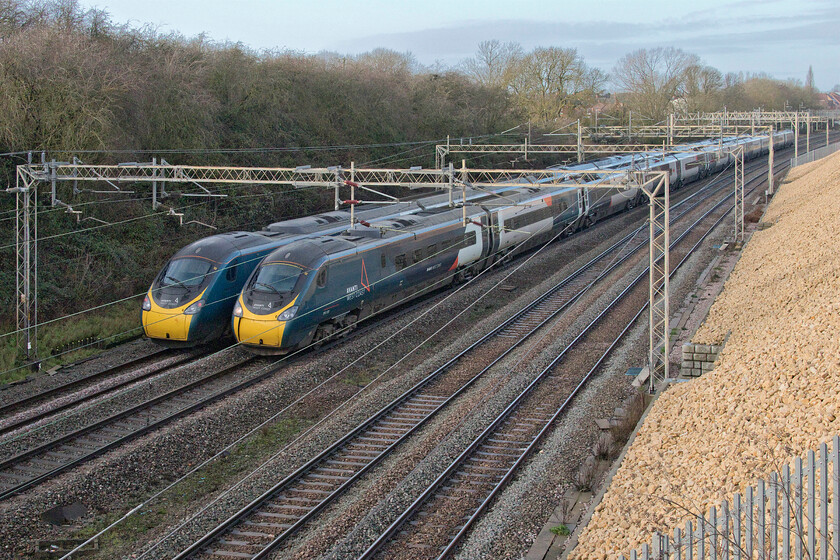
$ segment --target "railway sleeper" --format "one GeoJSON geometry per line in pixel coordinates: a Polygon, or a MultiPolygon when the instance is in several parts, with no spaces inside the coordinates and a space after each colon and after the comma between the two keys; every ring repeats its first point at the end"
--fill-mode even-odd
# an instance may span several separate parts
{"type": "Polygon", "coordinates": [[[420,413],[413,413],[402,411],[393,413],[393,417],[399,419],[410,421],[417,423],[428,416],[428,414],[420,413]]]}
{"type": "Polygon", "coordinates": [[[91,452],[83,447],[77,447],[71,444],[64,444],[56,450],[60,453],[70,454],[70,456],[74,458],[82,455],[86,455],[91,452]]]}
{"type": "Polygon", "coordinates": [[[381,439],[362,436],[359,436],[354,439],[363,442],[363,445],[374,447],[377,447],[382,449],[386,448],[391,444],[386,441],[381,439]]]}
{"type": "Polygon", "coordinates": [[[392,419],[384,419],[378,422],[377,425],[389,427],[394,425],[394,429],[408,429],[416,425],[416,422],[412,422],[408,421],[392,419]]]}
{"type": "Polygon", "coordinates": [[[47,468],[51,470],[61,465],[60,463],[48,460],[49,459],[36,458],[32,458],[28,460],[31,464],[42,465],[47,468]]]}
{"type": "Polygon", "coordinates": [[[471,463],[466,466],[472,469],[478,469],[504,473],[508,472],[509,469],[498,467],[494,467],[471,463]]]}
{"type": "Polygon", "coordinates": [[[218,542],[219,545],[232,546],[239,546],[243,547],[246,546],[250,546],[254,544],[246,541],[232,540],[224,539],[220,539],[218,542]]]}
{"type": "Polygon", "coordinates": [[[506,453],[501,451],[511,451],[511,449],[509,448],[482,446],[482,450],[474,452],[476,455],[480,455],[494,457],[503,457],[516,458],[521,455],[517,453],[506,453]]]}
{"type": "Polygon", "coordinates": [[[439,405],[438,403],[434,403],[412,402],[410,401],[404,404],[402,408],[406,408],[410,410],[417,409],[421,411],[431,411],[436,409],[439,405]]]}
{"type": "Polygon", "coordinates": [[[377,456],[381,453],[381,449],[371,449],[373,446],[363,443],[349,442],[342,450],[343,453],[348,453],[351,455],[355,455],[360,458],[370,459],[377,456]]]}
{"type": "Polygon", "coordinates": [[[496,444],[504,444],[502,445],[482,445],[482,448],[489,449],[496,449],[508,451],[523,451],[527,448],[523,447],[506,447],[503,445],[511,445],[513,446],[522,445],[522,441],[513,441],[501,439],[492,438],[488,438],[484,441],[496,444]]]}
{"type": "MultiPolygon", "coordinates": [[[[270,502],[265,505],[271,508],[283,510],[291,510],[307,512],[312,510],[316,505],[307,506],[303,506],[291,504],[285,504],[274,502],[270,502]]],[[[296,516],[299,517],[300,515],[296,516]]]]}
{"type": "Polygon", "coordinates": [[[402,434],[398,433],[366,432],[364,437],[369,437],[378,442],[384,442],[389,444],[392,444],[398,440],[402,434]]]}
{"type": "Polygon", "coordinates": [[[21,474],[17,474],[9,472],[0,472],[0,477],[8,479],[11,479],[14,484],[19,483],[25,476],[21,474]]]}
{"type": "MultiPolygon", "coordinates": [[[[343,457],[342,456],[342,460],[352,462],[352,463],[360,466],[364,466],[370,463],[373,459],[377,457],[380,453],[376,453],[372,455],[358,455],[350,454],[343,457]],[[364,461],[363,463],[355,462],[357,461],[364,461]]],[[[355,453],[355,450],[347,450],[348,452],[355,453]]]]}
{"type": "MultiPolygon", "coordinates": [[[[463,485],[481,486],[485,486],[493,482],[490,480],[476,480],[469,478],[460,478],[456,476],[458,475],[454,475],[450,478],[449,482],[454,485],[458,488],[463,489],[463,485]]],[[[499,478],[494,476],[492,477],[493,481],[499,478]]],[[[469,474],[468,477],[479,476],[475,475],[469,474]]]]}
{"type": "Polygon", "coordinates": [[[319,503],[319,501],[314,499],[310,499],[293,496],[290,496],[283,494],[274,497],[274,501],[282,500],[292,502],[303,502],[307,504],[306,508],[307,507],[313,507],[319,503]]]}
{"type": "MultiPolygon", "coordinates": [[[[495,480],[501,478],[496,474],[488,473],[476,472],[469,470],[461,470],[456,472],[456,476],[469,477],[476,477],[486,479],[490,478],[495,480]]],[[[500,472],[503,469],[499,469],[500,472]]]]}
{"type": "Polygon", "coordinates": [[[342,481],[346,480],[349,477],[338,475],[332,475],[315,473],[311,473],[307,475],[309,477],[327,480],[342,481]]]}
{"type": "Polygon", "coordinates": [[[291,488],[287,491],[292,492],[296,492],[304,494],[327,495],[331,494],[333,490],[326,490],[314,488],[291,488]]]}
{"type": "MultiPolygon", "coordinates": [[[[297,484],[307,486],[313,486],[330,488],[334,487],[334,484],[318,480],[312,480],[307,477],[313,476],[309,473],[306,478],[298,480],[297,484]]],[[[305,491],[309,491],[308,487],[305,491]]]]}
{"type": "Polygon", "coordinates": [[[279,519],[296,520],[300,519],[301,515],[294,515],[282,513],[270,512],[263,511],[259,511],[254,513],[256,515],[262,517],[267,517],[273,519],[279,519]]]}
{"type": "Polygon", "coordinates": [[[329,467],[323,466],[318,468],[319,471],[339,473],[349,473],[350,476],[358,470],[349,468],[345,469],[329,467]]]}
{"type": "Polygon", "coordinates": [[[243,531],[239,529],[234,529],[229,532],[230,535],[247,537],[254,538],[273,538],[275,535],[268,533],[259,532],[253,531],[243,531]]]}
{"type": "Polygon", "coordinates": [[[378,425],[373,429],[376,431],[370,431],[366,433],[372,434],[391,437],[392,436],[396,436],[398,437],[404,434],[408,431],[405,427],[394,427],[382,426],[378,425]]]}
{"type": "Polygon", "coordinates": [[[243,558],[252,559],[254,555],[252,554],[240,553],[222,550],[210,550],[206,553],[214,556],[226,558],[243,558]]]}
{"type": "MultiPolygon", "coordinates": [[[[283,529],[287,528],[291,526],[290,524],[283,524],[264,521],[256,521],[248,520],[242,522],[242,525],[249,526],[276,529],[283,529]]],[[[272,538],[275,536],[272,534],[268,535],[272,538]]]]}
{"type": "Polygon", "coordinates": [[[341,465],[350,465],[354,466],[363,467],[370,463],[368,462],[362,462],[342,460],[335,459],[332,459],[325,461],[330,464],[341,465]]]}
{"type": "Polygon", "coordinates": [[[480,463],[502,463],[507,464],[510,462],[505,460],[492,458],[493,455],[494,454],[490,454],[491,458],[469,458],[465,461],[471,462],[469,461],[480,463]]]}
{"type": "Polygon", "coordinates": [[[446,485],[439,488],[444,492],[462,493],[475,494],[479,493],[479,489],[465,488],[460,486],[450,485],[446,485]]]}

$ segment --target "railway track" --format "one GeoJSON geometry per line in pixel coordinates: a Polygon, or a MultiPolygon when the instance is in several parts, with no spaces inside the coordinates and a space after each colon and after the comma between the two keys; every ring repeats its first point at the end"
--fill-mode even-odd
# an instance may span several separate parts
{"type": "MultiPolygon", "coordinates": [[[[52,440],[0,461],[0,500],[6,499],[40,484],[64,472],[87,462],[134,439],[199,410],[215,402],[245,389],[316,353],[326,352],[351,338],[364,334],[377,327],[372,322],[342,336],[338,337],[307,353],[286,356],[263,368],[260,373],[225,384],[233,374],[250,364],[259,360],[268,362],[270,358],[251,357],[234,365],[204,376],[190,383],[70,432],[52,440]]],[[[397,318],[416,309],[422,303],[414,302],[394,309],[388,317],[397,318]]],[[[47,416],[70,407],[62,405],[42,414],[47,416]]],[[[29,418],[20,422],[20,427],[34,420],[29,418]]],[[[102,392],[112,391],[115,387],[109,387],[102,392]]],[[[135,378],[125,384],[137,382],[135,378]]],[[[194,360],[194,355],[184,361],[194,360]]],[[[129,363],[117,367],[128,367],[129,363]]]]}
{"type": "MultiPolygon", "coordinates": [[[[637,289],[649,272],[645,269],[560,353],[531,382],[360,556],[358,560],[366,560],[377,556],[423,558],[444,558],[454,551],[472,526],[538,445],[545,434],[549,431],[646,308],[648,303],[641,304],[626,326],[606,325],[602,320],[635,290],[638,294],[645,290],[637,289]],[[570,381],[556,373],[559,365],[573,360],[572,353],[585,354],[593,342],[604,349],[585,374],[573,381],[567,392],[557,390],[570,381]]],[[[671,271],[672,276],[703,241],[731,213],[731,207],[710,225],[671,271]]],[[[703,215],[672,243],[672,250],[721,205],[726,198],[703,215]]],[[[788,164],[784,163],[774,168],[783,170],[788,164]]],[[[636,295],[637,301],[647,299],[636,295]]]]}
{"type": "MultiPolygon", "coordinates": [[[[648,227],[644,226],[632,232],[449,361],[304,465],[180,553],[175,559],[232,557],[239,558],[264,558],[298,531],[438,412],[465,391],[494,366],[520,346],[547,323],[574,303],[589,286],[619,266],[647,244],[647,236],[637,235],[648,227]],[[485,348],[492,343],[496,351],[491,359],[477,355],[479,350],[485,348]],[[473,368],[460,367],[468,362],[473,368]]],[[[704,202],[696,192],[679,203],[682,209],[671,218],[677,220],[704,202]]],[[[710,196],[720,191],[725,185],[703,194],[710,196]]]]}
{"type": "Polygon", "coordinates": [[[257,357],[251,357],[239,363],[229,366],[182,386],[52,440],[0,461],[0,501],[28,489],[71,468],[88,461],[114,448],[164,425],[273,374],[273,370],[265,371],[242,382],[230,383],[231,374],[255,361],[257,357]]]}
{"type": "Polygon", "coordinates": [[[100,398],[108,393],[112,393],[136,383],[167,372],[201,356],[195,352],[183,354],[173,361],[166,360],[177,355],[170,350],[161,350],[152,354],[138,358],[88,376],[68,382],[8,404],[0,408],[0,416],[10,420],[0,426],[0,437],[77,406],[100,398]],[[50,398],[55,402],[42,410],[27,414],[26,408],[37,409],[50,398]],[[104,385],[93,391],[84,390],[98,382],[104,385]],[[130,376],[132,370],[142,372],[137,375],[130,376]],[[112,383],[108,381],[121,377],[119,381],[112,383]],[[149,366],[153,367],[144,371],[149,366]]]}

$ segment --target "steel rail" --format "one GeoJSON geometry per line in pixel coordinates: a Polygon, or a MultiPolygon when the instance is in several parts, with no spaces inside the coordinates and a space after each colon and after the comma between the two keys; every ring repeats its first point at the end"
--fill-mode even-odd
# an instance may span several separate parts
{"type": "Polygon", "coordinates": [[[13,411],[26,406],[30,404],[53,396],[59,393],[67,391],[84,384],[108,376],[114,375],[121,370],[130,368],[142,363],[152,358],[156,358],[162,354],[171,352],[169,349],[158,349],[153,353],[133,359],[123,363],[96,373],[53,387],[37,393],[0,406],[0,417],[7,416],[13,411]]]}
{"type": "MultiPolygon", "coordinates": [[[[25,426],[30,425],[63,411],[98,398],[109,393],[113,393],[122,388],[174,369],[199,357],[193,354],[184,356],[172,363],[139,375],[102,388],[91,393],[55,406],[31,416],[29,416],[0,427],[0,437],[25,426]]],[[[79,380],[65,384],[54,389],[69,389],[69,386],[86,384],[93,376],[89,376],[79,380]]],[[[126,366],[122,365],[94,375],[97,377],[114,376],[118,374],[113,371],[126,366]]],[[[56,393],[53,389],[32,397],[43,397],[47,393],[56,393]]],[[[141,362],[146,360],[137,360],[141,362]]]]}
{"type": "MultiPolygon", "coordinates": [[[[162,403],[174,400],[180,395],[198,388],[209,382],[223,377],[257,359],[256,357],[250,357],[240,363],[232,365],[154,398],[81,428],[51,441],[28,450],[0,462],[0,472],[11,469],[25,461],[43,455],[60,446],[78,439],[98,429],[103,428],[162,403]]],[[[274,373],[274,371],[267,371],[234,386],[201,399],[197,402],[167,415],[93,450],[23,482],[0,491],[0,501],[43,482],[71,468],[88,461],[128,441],[153,430],[168,422],[186,415],[230,394],[254,383],[274,373]]]]}
{"type": "MultiPolygon", "coordinates": [[[[402,526],[409,519],[417,513],[428,500],[452,474],[462,467],[464,463],[482,444],[519,406],[548,375],[569,351],[584,337],[633,289],[645,278],[648,272],[647,267],[565,347],[538,375],[450,465],[427,488],[369,547],[358,559],[365,560],[374,557],[402,526]]],[[[557,419],[561,415],[646,308],[646,303],[621,332],[550,418],[501,479],[494,487],[465,524],[437,558],[442,558],[449,554],[495,496],[513,476],[516,471],[557,419]]],[[[734,194],[728,196],[709,209],[672,243],[671,247],[676,246],[702,221],[726,202],[734,194]]],[[[705,239],[731,212],[731,208],[722,215],[695,244],[670,274],[674,274],[705,239]]],[[[758,185],[762,185],[765,180],[758,180],[758,185]]]]}
{"type": "MultiPolygon", "coordinates": [[[[335,462],[340,451],[358,438],[370,432],[378,423],[421,393],[424,388],[443,376],[455,363],[529,314],[546,300],[586,272],[595,264],[605,259],[632,239],[647,226],[642,226],[620,240],[459,353],[366,420],[348,432],[327,448],[290,474],[175,556],[175,560],[182,560],[200,555],[215,542],[234,531],[241,533],[237,528],[266,504],[286,492],[295,491],[295,485],[329,461],[335,462]]],[[[354,474],[343,477],[343,481],[319,501],[313,500],[313,505],[307,505],[306,512],[287,522],[285,527],[257,552],[250,557],[256,560],[265,557],[294,534],[306,523],[316,516],[361,477],[376,465],[436,414],[465,391],[501,360],[523,344],[532,335],[558,314],[571,305],[583,294],[583,289],[544,319],[524,336],[504,351],[452,394],[440,401],[409,429],[391,442],[361,468],[354,472],[350,469],[343,470],[354,474]]],[[[647,243],[646,238],[643,243],[599,273],[593,281],[597,281],[621,264],[647,243]]],[[[700,193],[693,193],[677,205],[689,204],[687,209],[681,214],[672,216],[673,222],[704,201],[687,204],[700,193]]],[[[254,544],[243,541],[227,541],[237,546],[254,544]]],[[[705,195],[710,196],[725,188],[727,183],[705,195]]],[[[712,179],[704,188],[709,190],[719,176],[712,179]]],[[[325,468],[325,470],[339,472],[343,469],[325,468]]]]}

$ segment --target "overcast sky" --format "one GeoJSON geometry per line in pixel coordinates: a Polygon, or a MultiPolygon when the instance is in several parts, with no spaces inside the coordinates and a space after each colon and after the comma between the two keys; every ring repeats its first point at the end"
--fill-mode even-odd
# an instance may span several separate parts
{"type": "Polygon", "coordinates": [[[725,72],[765,72],[777,78],[804,81],[809,65],[813,65],[816,87],[826,91],[840,82],[840,0],[649,0],[417,0],[412,2],[401,0],[81,0],[88,6],[106,9],[117,23],[153,24],[162,32],[176,31],[190,38],[203,32],[216,41],[240,42],[257,50],[286,49],[312,54],[325,50],[351,55],[380,47],[411,52],[421,64],[452,66],[475,53],[478,42],[490,39],[519,42],[527,51],[536,46],[576,47],[588,64],[609,72],[622,55],[641,47],[673,46],[698,55],[707,63],[725,72]]]}

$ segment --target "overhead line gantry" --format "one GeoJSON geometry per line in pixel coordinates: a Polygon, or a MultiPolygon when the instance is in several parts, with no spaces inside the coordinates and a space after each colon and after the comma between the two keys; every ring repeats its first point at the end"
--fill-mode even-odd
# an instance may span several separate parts
{"type": "Polygon", "coordinates": [[[167,163],[135,163],[115,165],[90,165],[66,162],[52,162],[45,164],[17,166],[17,186],[9,191],[16,193],[19,207],[17,246],[18,263],[17,308],[19,345],[29,359],[37,359],[37,257],[37,193],[39,184],[51,184],[54,202],[60,202],[54,194],[58,183],[107,182],[112,185],[132,185],[133,189],[149,183],[156,192],[169,184],[197,185],[201,190],[195,196],[211,196],[203,184],[260,185],[286,185],[295,188],[320,187],[334,189],[336,209],[345,204],[350,205],[352,222],[357,189],[382,195],[385,199],[367,202],[393,203],[399,200],[380,191],[383,187],[428,188],[448,191],[451,207],[462,206],[466,217],[466,187],[491,190],[501,185],[541,189],[561,186],[596,189],[638,187],[649,199],[650,271],[649,275],[650,305],[649,314],[650,334],[648,364],[653,377],[663,379],[670,375],[666,349],[670,346],[669,313],[669,175],[663,171],[599,171],[601,181],[582,184],[580,172],[554,169],[528,170],[470,169],[464,163],[459,169],[450,164],[441,169],[393,169],[342,167],[312,168],[308,166],[292,168],[204,166],[171,165],[167,163]],[[350,200],[340,200],[341,188],[350,188],[350,200]]]}

